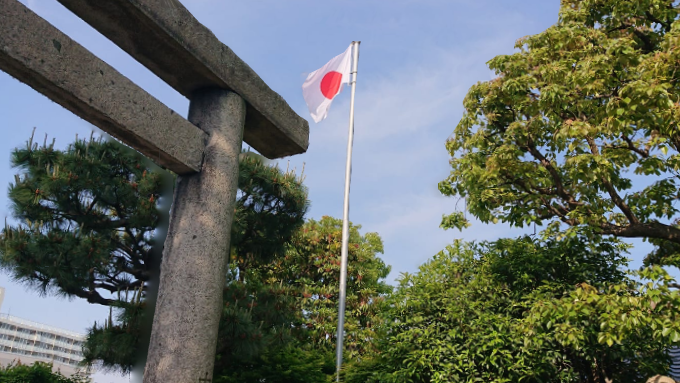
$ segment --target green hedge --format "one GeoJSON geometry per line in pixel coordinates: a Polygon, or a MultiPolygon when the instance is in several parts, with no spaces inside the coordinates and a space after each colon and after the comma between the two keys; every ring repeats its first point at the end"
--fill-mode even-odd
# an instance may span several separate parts
{"type": "Polygon", "coordinates": [[[0,368],[0,383],[91,383],[92,381],[88,378],[77,374],[69,378],[57,372],[52,372],[52,363],[37,362],[31,365],[15,364],[0,368]]]}

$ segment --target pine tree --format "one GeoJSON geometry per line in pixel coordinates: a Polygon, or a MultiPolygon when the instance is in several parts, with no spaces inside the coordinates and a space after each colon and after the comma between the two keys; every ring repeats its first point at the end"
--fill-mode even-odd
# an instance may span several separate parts
{"type": "Polygon", "coordinates": [[[14,217],[19,222],[13,226],[6,224],[0,236],[0,265],[15,279],[37,289],[41,292],[86,299],[90,303],[112,306],[120,305],[119,293],[144,288],[150,277],[151,248],[153,244],[153,232],[159,220],[157,205],[161,190],[161,176],[156,172],[150,172],[139,157],[112,141],[94,140],[77,140],[64,151],[56,150],[53,144],[39,147],[31,138],[26,148],[18,148],[12,154],[12,165],[22,171],[8,189],[14,217]]]}
{"type": "MultiPolygon", "coordinates": [[[[15,279],[43,293],[83,298],[89,302],[112,307],[109,318],[91,328],[84,349],[86,361],[99,363],[105,368],[128,372],[137,362],[150,326],[149,303],[153,304],[153,279],[158,269],[162,244],[168,224],[162,219],[168,212],[159,209],[161,200],[171,197],[171,175],[157,167],[132,150],[112,140],[77,140],[64,151],[54,149],[54,143],[37,146],[31,137],[26,147],[16,149],[12,155],[12,165],[20,170],[9,190],[16,225],[6,225],[0,236],[0,266],[15,279]]],[[[244,153],[240,159],[239,189],[232,233],[232,254],[252,262],[258,258],[269,259],[283,253],[285,243],[302,223],[308,206],[306,189],[294,172],[265,165],[257,156],[244,153]]]]}

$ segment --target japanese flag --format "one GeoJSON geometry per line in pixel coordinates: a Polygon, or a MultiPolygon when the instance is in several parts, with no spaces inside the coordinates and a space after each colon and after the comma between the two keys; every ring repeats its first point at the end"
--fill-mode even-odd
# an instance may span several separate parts
{"type": "Polygon", "coordinates": [[[343,83],[349,83],[350,79],[351,63],[351,52],[352,44],[345,52],[337,56],[331,60],[321,68],[309,74],[302,86],[303,96],[313,119],[317,123],[326,118],[329,109],[332,101],[336,95],[340,93],[341,88],[343,83]]]}

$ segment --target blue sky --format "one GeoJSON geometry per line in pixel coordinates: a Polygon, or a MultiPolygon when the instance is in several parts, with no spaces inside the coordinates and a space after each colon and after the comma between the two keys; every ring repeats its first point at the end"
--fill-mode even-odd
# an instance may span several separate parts
{"type": "MultiPolygon", "coordinates": [[[[448,175],[448,155],[443,145],[462,115],[462,100],[471,84],[493,78],[485,63],[496,55],[512,53],[516,39],[543,31],[557,20],[559,0],[444,0],[262,1],[181,0],[184,5],[247,63],[302,116],[311,121],[300,90],[306,75],[345,50],[352,40],[361,40],[356,99],[355,131],[350,219],[365,232],[377,232],[383,237],[385,248],[384,261],[392,266],[391,281],[401,272],[410,272],[455,239],[493,239],[522,233],[503,225],[486,226],[477,223],[462,233],[438,229],[442,214],[453,211],[456,201],[439,195],[436,184],[448,175]]],[[[88,137],[93,127],[18,81],[0,71],[0,133],[0,217],[9,216],[6,185],[13,181],[14,170],[10,168],[9,153],[28,139],[34,126],[40,142],[47,132],[62,149],[78,135],[88,137]]],[[[304,154],[281,160],[282,165],[300,170],[304,162],[311,207],[308,217],[319,219],[323,214],[342,218],[342,208],[349,100],[347,89],[334,101],[327,119],[318,124],[310,123],[310,149],[304,154]]],[[[27,6],[180,114],[186,116],[188,101],[54,0],[22,0],[27,6]]],[[[104,307],[52,297],[42,297],[9,280],[7,274],[0,274],[0,282],[7,290],[2,312],[80,332],[108,315],[104,307]]],[[[128,378],[97,374],[96,383],[127,382],[128,378]]],[[[633,255],[637,265],[644,251],[640,248],[633,255]]]]}

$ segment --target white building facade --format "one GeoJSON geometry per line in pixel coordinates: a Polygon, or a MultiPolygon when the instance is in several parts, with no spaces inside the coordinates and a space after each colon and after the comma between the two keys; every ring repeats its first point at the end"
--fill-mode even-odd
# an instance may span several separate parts
{"type": "MultiPolygon", "coordinates": [[[[30,365],[37,361],[52,363],[54,371],[59,371],[66,376],[70,376],[78,371],[88,372],[78,364],[83,360],[82,347],[85,339],[85,335],[65,330],[12,316],[8,314],[0,314],[0,365],[5,366],[13,362],[19,362],[30,365]]],[[[0,307],[4,296],[4,288],[0,288],[0,307]]]]}

